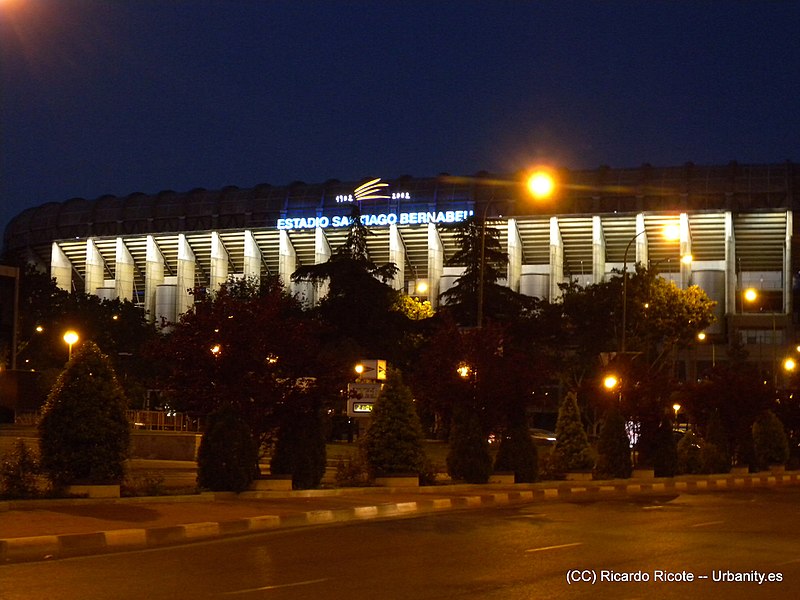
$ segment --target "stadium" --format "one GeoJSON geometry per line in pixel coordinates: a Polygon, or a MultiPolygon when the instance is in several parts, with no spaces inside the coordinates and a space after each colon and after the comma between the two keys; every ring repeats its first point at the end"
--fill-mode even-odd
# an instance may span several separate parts
{"type": "Polygon", "coordinates": [[[308,302],[315,302],[320,291],[309,284],[293,284],[289,277],[299,266],[324,262],[343,240],[353,203],[359,204],[363,222],[372,230],[368,248],[375,262],[395,262],[400,271],[392,286],[436,303],[463,270],[448,263],[457,245],[450,224],[475,215],[498,229],[510,261],[504,284],[520,293],[555,300],[562,282],[595,283],[636,262],[652,267],[679,286],[699,285],[716,303],[717,320],[684,366],[688,377],[701,365],[725,359],[727,347],[735,341],[749,347],[751,360],[763,361],[765,371],[775,372],[777,357],[794,348],[797,305],[794,295],[800,264],[793,214],[800,177],[798,165],[788,162],[778,164],[657,167],[556,171],[556,192],[545,201],[536,201],[526,192],[521,175],[501,176],[483,172],[467,178],[444,174],[434,177],[369,178],[356,182],[294,183],[284,186],[260,185],[247,189],[229,187],[219,190],[166,191],[53,202],[25,210],[13,219],[5,231],[4,248],[7,261],[29,262],[50,273],[60,288],[133,301],[153,320],[174,321],[192,305],[191,288],[214,288],[232,276],[259,277],[275,273],[308,302]],[[660,233],[666,225],[677,226],[678,240],[667,240],[660,233]],[[745,300],[744,290],[756,290],[756,299],[745,300]]]}

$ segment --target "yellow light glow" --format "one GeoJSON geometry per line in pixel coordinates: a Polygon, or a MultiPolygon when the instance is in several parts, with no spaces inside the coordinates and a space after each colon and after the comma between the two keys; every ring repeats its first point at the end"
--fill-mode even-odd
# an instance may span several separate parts
{"type": "Polygon", "coordinates": [[[210,348],[210,351],[213,355],[218,356],[221,352],[221,348],[220,344],[216,344],[210,348]]]}
{"type": "Polygon", "coordinates": [[[697,335],[697,339],[700,341],[704,341],[706,338],[707,337],[705,332],[699,332],[697,335]]]}
{"type": "Polygon", "coordinates": [[[609,375],[604,378],[603,383],[604,387],[609,390],[613,389],[617,386],[619,382],[618,378],[614,375],[609,375]]]}
{"type": "Polygon", "coordinates": [[[681,262],[684,264],[691,264],[693,260],[693,256],[690,254],[686,254],[681,257],[681,262]]]}
{"type": "Polygon", "coordinates": [[[542,199],[550,197],[554,191],[556,186],[555,180],[551,173],[545,170],[537,170],[529,176],[527,183],[527,187],[532,196],[537,199],[542,199]]]}
{"type": "Polygon", "coordinates": [[[423,281],[421,281],[417,283],[416,288],[416,292],[420,294],[425,294],[428,290],[428,286],[427,282],[423,281]]]}
{"type": "Polygon", "coordinates": [[[754,288],[747,288],[744,292],[744,299],[749,302],[755,301],[758,297],[758,291],[754,288]]]}
{"type": "Polygon", "coordinates": [[[457,372],[462,378],[466,378],[469,377],[471,370],[469,366],[467,365],[462,364],[457,368],[457,372]]]}
{"type": "Polygon", "coordinates": [[[672,408],[676,413],[677,414],[680,410],[682,408],[680,404],[676,403],[674,403],[672,408]]]}
{"type": "Polygon", "coordinates": [[[35,331],[39,333],[42,333],[44,330],[43,326],[39,325],[37,327],[36,325],[35,331]]]}
{"type": "Polygon", "coordinates": [[[671,223],[664,226],[663,233],[664,238],[671,241],[676,241],[680,239],[680,225],[673,223],[671,223]]]}
{"type": "Polygon", "coordinates": [[[797,365],[796,366],[796,362],[792,357],[788,357],[784,360],[783,364],[783,368],[787,371],[794,371],[797,365]]]}
{"type": "Polygon", "coordinates": [[[357,364],[354,368],[355,372],[359,375],[363,374],[364,370],[364,365],[362,364],[357,364]]]}
{"type": "Polygon", "coordinates": [[[74,331],[71,330],[64,333],[63,340],[70,346],[74,345],[79,339],[78,334],[74,331]]]}

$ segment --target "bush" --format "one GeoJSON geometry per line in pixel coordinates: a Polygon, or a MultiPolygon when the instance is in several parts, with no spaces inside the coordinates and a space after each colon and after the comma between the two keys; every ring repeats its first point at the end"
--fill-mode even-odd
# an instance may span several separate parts
{"type": "Polygon", "coordinates": [[[495,460],[494,471],[509,471],[514,473],[516,483],[526,483],[535,482],[538,478],[538,456],[537,449],[531,438],[528,428],[524,420],[519,420],[516,425],[511,426],[501,440],[495,460]]]}
{"type": "Polygon", "coordinates": [[[677,472],[678,462],[677,447],[673,431],[671,419],[665,417],[658,423],[643,423],[638,445],[639,451],[639,467],[652,467],[656,477],[673,477],[677,472]]]}
{"type": "Polygon", "coordinates": [[[258,473],[258,448],[248,424],[231,409],[227,408],[209,416],[207,428],[202,438],[198,453],[198,483],[201,488],[217,491],[229,491],[240,492],[246,490],[258,473]]]}
{"type": "Polygon", "coordinates": [[[789,457],[789,451],[787,437],[783,425],[777,416],[771,410],[767,410],[758,417],[752,427],[752,433],[754,450],[757,466],[761,469],[765,469],[772,465],[784,465],[789,457]]]}
{"type": "Polygon", "coordinates": [[[270,469],[273,474],[291,474],[293,489],[309,489],[318,487],[324,477],[326,466],[326,454],[325,439],[320,411],[312,407],[298,407],[283,414],[283,422],[279,430],[275,450],[270,463],[270,469]]]}
{"type": "Polygon", "coordinates": [[[457,407],[454,411],[450,439],[450,446],[446,461],[448,473],[453,479],[466,481],[468,483],[486,483],[491,475],[492,469],[492,462],[487,437],[482,430],[475,408],[471,402],[457,407]]]}
{"type": "Polygon", "coordinates": [[[607,414],[600,431],[598,442],[598,457],[595,466],[595,476],[602,479],[629,478],[632,472],[632,467],[630,441],[625,426],[625,420],[617,408],[612,408],[607,414]]]}
{"type": "Polygon", "coordinates": [[[702,473],[729,473],[731,466],[731,457],[728,448],[728,437],[718,411],[711,414],[706,431],[705,442],[702,446],[701,453],[702,473]]]}
{"type": "Polygon", "coordinates": [[[420,475],[425,469],[426,457],[423,445],[423,434],[410,389],[404,384],[399,371],[391,369],[387,375],[387,380],[373,407],[370,426],[362,443],[364,456],[371,475],[410,474],[420,475]]]}
{"type": "Polygon", "coordinates": [[[11,451],[5,454],[0,465],[0,495],[9,498],[20,499],[33,498],[39,495],[37,476],[39,472],[39,464],[37,458],[22,440],[17,440],[11,451]]]}
{"type": "Polygon", "coordinates": [[[359,456],[347,458],[341,458],[337,461],[335,480],[338,487],[361,487],[369,485],[370,480],[367,466],[359,456]]]}
{"type": "Polygon", "coordinates": [[[64,370],[59,376],[46,401],[39,426],[41,467],[56,488],[76,483],[89,484],[119,484],[124,478],[124,466],[130,443],[130,430],[126,415],[126,399],[109,360],[94,343],[88,341],[81,344],[64,370]]]}
{"type": "Polygon", "coordinates": [[[677,444],[678,468],[678,473],[685,474],[698,474],[702,472],[702,447],[706,445],[703,440],[699,437],[693,429],[689,429],[677,444]]]}
{"type": "Polygon", "coordinates": [[[554,467],[558,472],[579,471],[591,469],[594,463],[588,438],[582,422],[575,392],[569,392],[562,401],[559,411],[556,427],[556,442],[553,449],[552,458],[554,467]]]}

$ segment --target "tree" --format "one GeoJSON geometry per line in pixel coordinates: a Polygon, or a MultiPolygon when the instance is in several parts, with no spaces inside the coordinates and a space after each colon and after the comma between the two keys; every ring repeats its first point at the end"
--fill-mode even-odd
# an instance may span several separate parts
{"type": "Polygon", "coordinates": [[[783,425],[772,410],[765,410],[756,420],[752,427],[754,449],[758,467],[763,470],[772,465],[784,465],[789,458],[789,451],[787,439],[783,425]]]}
{"type": "Polygon", "coordinates": [[[21,438],[17,439],[12,449],[2,456],[0,463],[0,496],[15,499],[35,498],[39,492],[37,481],[37,476],[40,472],[38,459],[21,438]]]}
{"type": "Polygon", "coordinates": [[[81,339],[90,339],[108,356],[132,406],[142,406],[152,370],[143,349],[157,337],[155,327],[147,321],[143,309],[126,300],[104,300],[94,295],[61,290],[50,276],[29,265],[21,271],[20,288],[18,363],[22,368],[35,370],[45,381],[43,387],[49,390],[67,360],[67,349],[62,336],[69,329],[77,331],[81,339]]]}
{"type": "Polygon", "coordinates": [[[538,454],[537,449],[531,437],[529,429],[523,417],[514,421],[508,428],[501,438],[494,464],[494,470],[499,472],[510,471],[514,473],[515,483],[526,483],[535,482],[538,478],[538,454]]]}
{"type": "Polygon", "coordinates": [[[462,480],[468,483],[487,483],[493,467],[486,434],[482,429],[474,402],[460,402],[454,408],[449,444],[449,449],[446,460],[448,472],[453,479],[462,480]]]}
{"type": "Polygon", "coordinates": [[[594,462],[591,453],[591,448],[581,418],[575,392],[570,392],[565,395],[560,407],[556,427],[556,441],[551,456],[553,466],[557,472],[579,471],[589,469],[593,466],[594,462]]]}
{"type": "Polygon", "coordinates": [[[330,328],[329,342],[337,344],[341,351],[351,348],[348,358],[351,363],[365,356],[379,356],[395,363],[396,343],[402,338],[402,331],[408,319],[399,309],[399,293],[386,283],[396,276],[398,269],[394,263],[377,264],[370,257],[367,241],[372,232],[362,223],[359,207],[354,204],[345,240],[324,263],[300,266],[291,276],[293,282],[310,282],[320,286],[327,285],[327,292],[314,310],[330,328]]]}
{"type": "Polygon", "coordinates": [[[508,320],[516,317],[532,304],[532,300],[498,283],[506,277],[504,271],[508,261],[508,255],[501,248],[498,230],[473,217],[451,226],[455,232],[458,248],[448,261],[448,265],[464,267],[464,272],[456,280],[450,289],[441,294],[445,310],[451,312],[458,323],[469,326],[476,325],[480,327],[483,323],[477,323],[479,301],[483,302],[483,316],[498,320],[508,320]]]}
{"type": "Polygon", "coordinates": [[[293,391],[296,380],[306,377],[317,377],[316,384],[328,398],[335,398],[343,384],[341,375],[345,370],[340,358],[332,354],[324,355],[325,349],[320,342],[321,325],[304,313],[299,302],[285,291],[277,278],[263,278],[260,282],[253,280],[230,280],[214,294],[199,297],[196,303],[154,349],[153,357],[170,356],[170,361],[161,361],[163,388],[170,407],[197,416],[205,416],[228,406],[247,422],[257,439],[266,444],[279,424],[278,411],[293,391]]]}
{"type": "Polygon", "coordinates": [[[318,487],[323,479],[326,467],[326,451],[322,415],[322,401],[314,380],[302,380],[297,382],[279,411],[280,426],[278,430],[274,453],[271,460],[270,469],[273,474],[291,474],[293,489],[308,489],[318,487]]]}
{"type": "Polygon", "coordinates": [[[702,452],[702,447],[706,444],[693,429],[689,429],[677,444],[678,467],[677,472],[683,474],[696,474],[701,473],[703,469],[702,452]]]}
{"type": "Polygon", "coordinates": [[[422,445],[423,437],[422,428],[414,404],[411,391],[404,383],[400,372],[390,368],[385,384],[374,405],[370,425],[363,443],[363,449],[368,467],[373,475],[382,475],[412,473],[423,474],[427,456],[422,445]]]}
{"type": "Polygon", "coordinates": [[[241,492],[247,489],[258,474],[258,446],[247,423],[231,407],[225,407],[209,416],[209,421],[198,451],[198,485],[202,488],[214,491],[228,491],[241,492]]]}
{"type": "Polygon", "coordinates": [[[98,484],[119,483],[124,479],[124,462],[127,457],[130,440],[129,424],[126,415],[127,404],[123,391],[107,356],[92,341],[84,341],[78,347],[71,360],[58,378],[45,404],[39,426],[42,469],[57,488],[76,483],[98,484]]]}
{"type": "Polygon", "coordinates": [[[718,411],[715,410],[711,415],[706,426],[706,434],[704,438],[705,442],[701,449],[701,455],[702,469],[704,473],[726,473],[730,471],[731,465],[731,459],[728,447],[728,437],[718,411]]]}
{"type": "Polygon", "coordinates": [[[616,407],[610,409],[607,413],[600,431],[597,448],[598,456],[595,466],[595,473],[600,479],[613,478],[626,478],[630,477],[632,470],[631,452],[630,441],[625,426],[625,419],[616,407]]]}

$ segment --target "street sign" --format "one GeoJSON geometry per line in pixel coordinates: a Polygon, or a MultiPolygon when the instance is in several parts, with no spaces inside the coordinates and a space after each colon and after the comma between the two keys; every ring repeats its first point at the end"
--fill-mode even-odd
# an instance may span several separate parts
{"type": "Polygon", "coordinates": [[[364,379],[381,380],[381,381],[386,379],[386,361],[381,359],[366,359],[359,362],[357,369],[360,378],[364,379]]]}
{"type": "Polygon", "coordinates": [[[358,383],[348,383],[348,390],[347,413],[349,417],[369,417],[375,402],[384,384],[373,382],[360,382],[358,383]]]}

